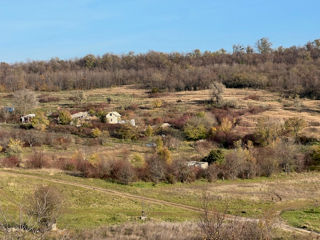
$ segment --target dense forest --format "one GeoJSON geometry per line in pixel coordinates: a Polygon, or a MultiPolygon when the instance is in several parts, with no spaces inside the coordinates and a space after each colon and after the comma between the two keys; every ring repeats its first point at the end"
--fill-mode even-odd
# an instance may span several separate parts
{"type": "Polygon", "coordinates": [[[152,51],[145,54],[135,54],[131,52],[124,55],[106,54],[102,56],[88,55],[80,59],[62,60],[55,58],[48,61],[38,61],[10,64],[0,62],[0,91],[14,91],[24,88],[29,88],[35,90],[55,91],[60,90],[100,88],[128,84],[139,84],[145,88],[174,91],[204,89],[209,88],[213,81],[218,81],[223,83],[228,87],[240,88],[247,87],[276,90],[292,94],[298,94],[302,97],[307,97],[320,99],[320,40],[316,40],[300,47],[294,46],[287,48],[280,47],[274,50],[270,41],[266,38],[261,38],[256,44],[254,48],[250,46],[234,45],[232,53],[228,53],[223,49],[215,52],[194,50],[193,52],[184,54],[180,53],[164,53],[152,51]]]}

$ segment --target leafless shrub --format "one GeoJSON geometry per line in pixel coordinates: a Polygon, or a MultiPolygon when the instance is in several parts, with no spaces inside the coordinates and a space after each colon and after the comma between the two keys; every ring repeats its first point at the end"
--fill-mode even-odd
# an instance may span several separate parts
{"type": "Polygon", "coordinates": [[[11,168],[15,167],[19,167],[21,162],[20,158],[16,156],[8,156],[10,157],[6,157],[0,160],[1,166],[11,168]]]}
{"type": "Polygon", "coordinates": [[[225,158],[224,168],[225,172],[227,178],[229,178],[233,179],[237,177],[242,178],[252,178],[256,176],[257,174],[257,167],[256,160],[253,154],[253,147],[244,148],[240,146],[238,146],[238,147],[226,155],[225,158]]]}
{"type": "Polygon", "coordinates": [[[172,167],[174,171],[174,175],[179,182],[191,182],[195,181],[197,169],[191,168],[188,166],[185,160],[179,159],[180,160],[175,160],[172,165],[172,167]]]}
{"type": "Polygon", "coordinates": [[[153,222],[150,222],[142,224],[126,224],[114,226],[107,227],[103,227],[93,230],[88,230],[80,232],[75,232],[71,233],[68,239],[91,240],[101,240],[105,239],[112,240],[149,240],[153,239],[162,240],[200,240],[204,239],[200,236],[200,232],[197,224],[188,222],[181,223],[153,222]]]}
{"type": "Polygon", "coordinates": [[[38,105],[38,101],[34,92],[30,90],[27,89],[21,90],[15,92],[14,95],[14,103],[16,110],[20,112],[22,114],[26,114],[28,109],[29,110],[34,108],[38,105]]]}
{"type": "Polygon", "coordinates": [[[69,171],[75,171],[77,166],[77,164],[75,160],[71,158],[60,158],[58,159],[54,161],[53,160],[54,167],[62,170],[69,171]]]}
{"type": "Polygon", "coordinates": [[[30,131],[24,131],[24,134],[22,134],[23,141],[29,145],[31,147],[35,146],[36,145],[41,145],[43,141],[42,135],[37,132],[38,131],[32,130],[28,130],[30,131]]]}
{"type": "Polygon", "coordinates": [[[202,205],[203,213],[200,217],[199,222],[199,226],[203,235],[204,236],[206,240],[220,240],[224,239],[222,235],[222,229],[225,219],[226,210],[224,213],[217,212],[219,211],[212,210],[212,206],[210,204],[210,198],[209,194],[205,192],[202,197],[202,205]]]}
{"type": "MultiPolygon", "coordinates": [[[[57,239],[50,232],[57,219],[61,212],[63,200],[61,193],[53,187],[47,186],[38,186],[31,195],[25,196],[25,199],[23,203],[15,203],[18,210],[18,216],[14,217],[10,216],[9,215],[5,208],[0,207],[0,240],[14,240],[18,239],[25,240],[33,240],[52,239],[57,239]]],[[[64,239],[69,234],[61,233],[58,239],[64,239]]]]}
{"type": "Polygon", "coordinates": [[[300,146],[289,141],[278,139],[271,145],[265,147],[255,148],[255,157],[257,161],[258,171],[258,175],[263,176],[270,176],[274,173],[284,171],[282,172],[303,171],[307,166],[307,159],[305,155],[300,151],[300,146]]]}
{"type": "Polygon", "coordinates": [[[125,160],[115,160],[111,163],[110,168],[110,177],[115,180],[123,184],[128,184],[134,180],[135,178],[135,173],[129,161],[125,160]]]}
{"type": "Polygon", "coordinates": [[[55,224],[58,216],[60,215],[62,206],[62,196],[60,192],[56,188],[49,186],[39,186],[32,195],[28,197],[27,205],[26,210],[27,208],[27,214],[34,219],[38,226],[41,232],[45,232],[51,229],[53,224],[55,224]]]}
{"type": "Polygon", "coordinates": [[[67,150],[68,148],[72,143],[73,139],[72,137],[67,135],[68,136],[59,136],[54,139],[55,144],[61,147],[62,149],[67,150]]]}
{"type": "Polygon", "coordinates": [[[261,148],[259,149],[259,153],[257,156],[257,163],[259,167],[259,175],[268,177],[275,173],[279,171],[278,164],[276,160],[273,156],[273,149],[270,147],[264,147],[266,148],[261,148]]]}
{"type": "Polygon", "coordinates": [[[4,121],[6,124],[7,122],[13,114],[11,113],[7,110],[3,108],[0,110],[0,121],[4,121]]]}
{"type": "Polygon", "coordinates": [[[76,105],[78,106],[84,103],[85,101],[86,103],[87,97],[84,91],[76,91],[72,97],[70,97],[70,100],[73,100],[76,105]]]}
{"type": "Polygon", "coordinates": [[[52,133],[48,132],[47,132],[44,137],[44,144],[51,146],[54,146],[54,135],[52,133]]]}
{"type": "Polygon", "coordinates": [[[224,173],[220,166],[221,165],[218,165],[214,163],[214,164],[209,165],[209,166],[206,172],[206,175],[205,175],[209,182],[212,182],[218,179],[218,178],[223,179],[225,178],[224,173]]]}
{"type": "Polygon", "coordinates": [[[211,101],[215,104],[221,104],[223,103],[223,99],[222,95],[224,91],[225,87],[222,83],[218,82],[213,82],[210,87],[211,89],[211,101]]]}
{"type": "Polygon", "coordinates": [[[279,140],[274,143],[274,158],[278,159],[279,168],[286,173],[296,171],[302,171],[305,167],[305,161],[304,156],[301,152],[300,146],[295,144],[292,142],[283,140],[279,140]]]}
{"type": "Polygon", "coordinates": [[[159,159],[157,155],[154,155],[147,159],[147,167],[148,177],[152,182],[157,183],[160,181],[165,179],[165,171],[166,171],[165,167],[165,163],[159,159]]]}
{"type": "Polygon", "coordinates": [[[34,151],[32,155],[30,157],[26,162],[26,166],[29,168],[40,168],[40,169],[44,167],[48,167],[49,166],[49,162],[45,155],[43,151],[34,151]]]}
{"type": "Polygon", "coordinates": [[[181,140],[175,137],[168,135],[170,136],[167,136],[164,140],[164,144],[167,148],[171,150],[173,149],[177,149],[181,144],[181,140]]]}
{"type": "Polygon", "coordinates": [[[219,212],[213,208],[210,195],[206,192],[204,192],[202,198],[202,206],[203,212],[199,220],[198,224],[204,240],[210,240],[254,240],[258,239],[263,240],[271,240],[273,227],[272,226],[272,218],[267,218],[259,220],[251,220],[243,219],[235,217],[231,217],[231,218],[226,215],[228,207],[227,206],[223,212],[219,212]]]}

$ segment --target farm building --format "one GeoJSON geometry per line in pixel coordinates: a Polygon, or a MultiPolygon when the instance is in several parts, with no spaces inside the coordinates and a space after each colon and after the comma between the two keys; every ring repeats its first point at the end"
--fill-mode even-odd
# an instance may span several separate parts
{"type": "Polygon", "coordinates": [[[72,120],[70,124],[73,125],[74,125],[78,127],[82,126],[83,123],[87,121],[90,121],[98,118],[90,116],[88,112],[79,112],[71,115],[72,120]]]}
{"type": "Polygon", "coordinates": [[[9,107],[7,106],[3,108],[3,111],[10,113],[12,113],[16,110],[15,109],[14,107],[9,107]]]}
{"type": "Polygon", "coordinates": [[[77,119],[85,119],[89,117],[89,116],[88,112],[79,112],[71,115],[72,120],[77,119]]]}
{"type": "Polygon", "coordinates": [[[32,118],[36,117],[35,116],[35,114],[30,114],[20,117],[21,124],[22,123],[27,123],[31,122],[32,118]]]}
{"type": "Polygon", "coordinates": [[[190,167],[194,167],[203,169],[207,169],[208,167],[208,162],[202,162],[194,161],[190,161],[186,163],[188,164],[187,165],[190,167]]]}
{"type": "Polygon", "coordinates": [[[117,112],[113,111],[115,112],[110,112],[106,115],[106,119],[107,123],[112,124],[116,124],[121,123],[121,115],[117,112]]]}
{"type": "Polygon", "coordinates": [[[130,124],[132,126],[136,126],[135,121],[135,119],[130,119],[132,120],[121,120],[117,123],[122,124],[130,124]]]}
{"type": "Polygon", "coordinates": [[[172,126],[168,123],[165,123],[161,124],[160,128],[163,129],[165,129],[170,127],[172,126]]]}
{"type": "Polygon", "coordinates": [[[136,126],[135,119],[127,120],[121,120],[121,115],[117,112],[113,111],[115,112],[110,112],[106,115],[106,119],[107,123],[112,124],[130,124],[132,126],[136,126]]]}

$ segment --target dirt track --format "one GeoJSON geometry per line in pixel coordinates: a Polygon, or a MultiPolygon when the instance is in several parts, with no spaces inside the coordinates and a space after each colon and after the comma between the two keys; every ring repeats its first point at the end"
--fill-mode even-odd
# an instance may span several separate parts
{"type": "MultiPolygon", "coordinates": [[[[152,203],[157,204],[175,207],[200,213],[204,211],[200,208],[195,207],[177,203],[170,202],[162,200],[141,196],[104,188],[87,185],[79,183],[72,182],[50,178],[42,177],[33,175],[14,172],[9,171],[5,170],[0,170],[0,175],[1,177],[1,172],[4,173],[17,176],[18,175],[29,178],[38,179],[44,181],[72,186],[78,187],[94,191],[110,194],[135,200],[139,200],[152,203]]],[[[320,237],[320,233],[313,232],[305,229],[298,228],[288,225],[279,219],[274,223],[274,227],[276,227],[289,232],[304,234],[314,234],[311,236],[320,237]]],[[[239,221],[247,221],[254,222],[259,221],[258,219],[243,217],[235,217],[231,215],[227,215],[226,218],[234,220],[235,219],[239,221]]]]}

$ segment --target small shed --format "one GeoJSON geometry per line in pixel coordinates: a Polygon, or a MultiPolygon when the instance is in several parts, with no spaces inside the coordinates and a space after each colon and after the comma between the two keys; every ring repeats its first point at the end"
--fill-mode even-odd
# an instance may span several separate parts
{"type": "Polygon", "coordinates": [[[135,119],[132,119],[128,121],[131,126],[136,126],[135,119]]]}
{"type": "Polygon", "coordinates": [[[160,128],[163,129],[165,129],[170,127],[172,126],[168,123],[165,123],[161,124],[160,128]]]}
{"type": "Polygon", "coordinates": [[[77,112],[79,113],[72,114],[71,117],[73,120],[76,119],[85,119],[89,117],[89,116],[88,112],[77,112]]]}
{"type": "Polygon", "coordinates": [[[20,117],[21,124],[22,123],[30,123],[32,119],[33,118],[37,115],[33,114],[27,114],[27,115],[20,117]]]}
{"type": "Polygon", "coordinates": [[[208,162],[191,161],[190,161],[188,161],[187,164],[188,167],[193,167],[197,168],[206,169],[208,168],[208,162]]]}
{"type": "Polygon", "coordinates": [[[156,143],[152,142],[148,143],[145,145],[148,147],[156,147],[157,146],[156,143]]]}
{"type": "Polygon", "coordinates": [[[107,123],[112,124],[116,124],[121,123],[121,115],[117,112],[113,111],[115,112],[110,112],[106,115],[106,119],[107,123]]]}
{"type": "Polygon", "coordinates": [[[14,109],[16,108],[7,106],[3,108],[3,111],[10,113],[12,113],[16,110],[14,109]]]}
{"type": "Polygon", "coordinates": [[[79,127],[85,122],[90,120],[90,117],[88,112],[79,112],[71,115],[72,121],[70,124],[79,127]]]}

